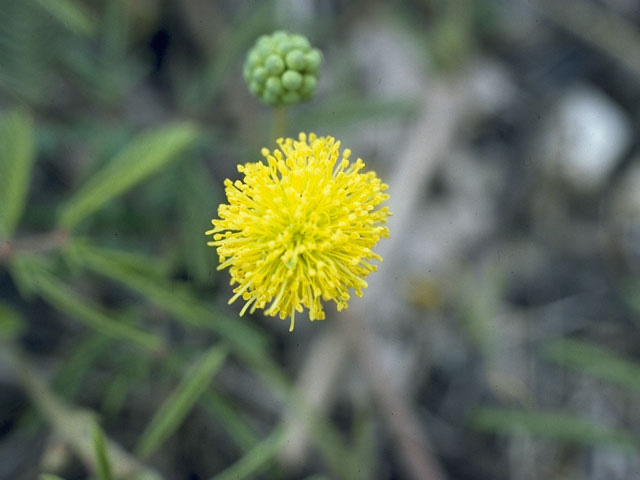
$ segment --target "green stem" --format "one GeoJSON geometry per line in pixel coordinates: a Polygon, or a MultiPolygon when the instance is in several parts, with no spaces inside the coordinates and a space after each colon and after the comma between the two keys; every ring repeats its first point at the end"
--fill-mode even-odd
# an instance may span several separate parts
{"type": "Polygon", "coordinates": [[[279,107],[275,107],[274,112],[273,133],[271,141],[279,138],[283,138],[286,136],[287,126],[287,114],[286,107],[281,106],[279,107]]]}

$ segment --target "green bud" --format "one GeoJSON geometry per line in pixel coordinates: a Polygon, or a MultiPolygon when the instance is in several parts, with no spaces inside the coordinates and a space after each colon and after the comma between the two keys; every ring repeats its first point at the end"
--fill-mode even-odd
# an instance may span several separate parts
{"type": "Polygon", "coordinates": [[[250,85],[249,83],[249,88],[250,92],[254,95],[259,96],[262,90],[262,89],[261,85],[257,82],[255,81],[251,81],[250,85]]]}
{"type": "Polygon", "coordinates": [[[300,92],[304,95],[310,95],[312,96],[315,92],[317,84],[317,81],[315,76],[306,73],[303,77],[302,87],[301,85],[300,92]]]}
{"type": "Polygon", "coordinates": [[[249,67],[250,68],[255,68],[260,65],[261,65],[262,61],[262,57],[257,51],[253,51],[248,55],[247,59],[247,63],[246,63],[249,67]]]}
{"type": "Polygon", "coordinates": [[[302,84],[303,79],[302,75],[298,72],[293,70],[286,70],[282,76],[282,84],[285,89],[293,91],[299,89],[302,84]]]}
{"type": "Polygon", "coordinates": [[[282,96],[282,100],[284,104],[289,105],[291,105],[300,102],[301,98],[301,97],[297,92],[289,91],[282,96]]]}
{"type": "Polygon", "coordinates": [[[305,70],[306,62],[305,57],[301,50],[295,49],[286,54],[285,61],[288,68],[292,70],[301,71],[305,70]]]}
{"type": "Polygon", "coordinates": [[[276,76],[272,76],[267,79],[267,80],[265,84],[265,88],[270,92],[276,95],[282,94],[283,88],[280,78],[276,76]]]}
{"type": "Polygon", "coordinates": [[[294,45],[296,47],[302,50],[306,50],[310,48],[311,47],[309,42],[307,38],[303,36],[298,34],[295,34],[290,36],[290,40],[294,45]]]}
{"type": "Polygon", "coordinates": [[[257,39],[256,44],[256,46],[262,47],[267,46],[271,47],[273,43],[271,38],[267,35],[262,35],[257,39]]]}
{"type": "Polygon", "coordinates": [[[294,43],[287,39],[287,40],[283,41],[278,45],[277,49],[280,54],[284,57],[291,51],[295,49],[296,47],[294,43]]]}
{"type": "Polygon", "coordinates": [[[322,62],[322,55],[320,51],[316,49],[312,49],[312,50],[305,54],[306,66],[306,70],[311,73],[313,73],[317,71],[319,67],[322,62]]]}
{"type": "Polygon", "coordinates": [[[277,30],[270,37],[274,42],[279,43],[289,38],[289,34],[282,30],[277,30]]]}
{"type": "Polygon", "coordinates": [[[257,67],[257,68],[253,70],[252,80],[262,84],[266,79],[269,75],[267,71],[264,67],[257,67]]]}
{"type": "Polygon", "coordinates": [[[278,95],[275,94],[268,90],[265,90],[261,96],[264,102],[270,105],[274,106],[280,104],[278,95]]]}
{"type": "Polygon", "coordinates": [[[308,100],[314,96],[317,86],[319,68],[322,62],[322,55],[320,51],[311,47],[310,43],[303,35],[293,34],[280,30],[270,35],[263,35],[258,38],[250,51],[243,66],[243,76],[252,94],[259,98],[265,103],[272,106],[291,105],[304,100],[308,100]]]}
{"type": "Polygon", "coordinates": [[[285,68],[285,64],[283,60],[279,55],[275,54],[271,54],[266,58],[265,63],[265,67],[268,72],[272,75],[278,75],[283,72],[285,68]]]}

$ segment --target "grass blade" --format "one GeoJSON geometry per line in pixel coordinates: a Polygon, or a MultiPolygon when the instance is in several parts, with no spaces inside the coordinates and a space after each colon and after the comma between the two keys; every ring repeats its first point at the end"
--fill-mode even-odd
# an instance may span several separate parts
{"type": "Polygon", "coordinates": [[[204,354],[198,361],[193,372],[186,376],[170,397],[163,403],[154,416],[140,438],[136,451],[141,457],[148,457],[155,452],[170,435],[177,429],[201,395],[206,391],[212,378],[222,366],[227,355],[227,351],[225,347],[216,346],[204,354]]]}
{"type": "Polygon", "coordinates": [[[518,434],[526,433],[537,436],[556,439],[562,441],[586,445],[607,445],[635,449],[640,448],[640,441],[628,432],[592,423],[588,421],[557,412],[524,411],[485,407],[476,411],[472,420],[472,425],[478,430],[495,433],[518,434]]]}
{"type": "Polygon", "coordinates": [[[24,208],[35,155],[35,144],[33,128],[31,117],[25,112],[18,109],[4,116],[0,122],[0,240],[9,238],[13,233],[24,208]]]}
{"type": "Polygon", "coordinates": [[[577,340],[563,339],[556,339],[546,344],[544,353],[547,358],[560,364],[621,386],[629,389],[640,390],[640,364],[630,361],[597,346],[577,340]]]}
{"type": "Polygon", "coordinates": [[[194,125],[187,123],[180,123],[163,127],[141,135],[131,142],[90,179],[85,184],[66,204],[61,213],[60,220],[61,225],[66,228],[71,228],[115,197],[131,188],[172,161],[180,157],[181,153],[195,142],[198,136],[198,131],[194,125]]]}

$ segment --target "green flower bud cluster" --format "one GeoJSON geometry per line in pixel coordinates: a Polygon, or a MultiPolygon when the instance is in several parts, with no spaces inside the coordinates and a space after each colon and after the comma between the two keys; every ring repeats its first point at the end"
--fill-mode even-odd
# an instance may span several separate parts
{"type": "Polygon", "coordinates": [[[307,38],[299,34],[292,34],[282,31],[277,31],[272,34],[259,37],[252,49],[248,52],[243,71],[244,77],[251,93],[267,104],[273,106],[290,105],[311,99],[315,94],[322,57],[320,50],[312,48],[307,38]]]}

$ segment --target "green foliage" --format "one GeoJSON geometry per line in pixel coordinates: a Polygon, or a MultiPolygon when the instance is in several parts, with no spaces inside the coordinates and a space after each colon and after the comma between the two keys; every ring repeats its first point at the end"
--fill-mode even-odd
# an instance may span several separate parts
{"type": "MultiPolygon", "coordinates": [[[[52,76],[49,68],[51,59],[45,55],[45,35],[50,30],[50,26],[45,26],[40,15],[34,10],[39,10],[32,1],[0,0],[0,54],[0,89],[7,91],[10,95],[38,104],[44,95],[45,84],[52,76]]],[[[49,57],[56,55],[54,50],[49,57]]]]}
{"type": "Polygon", "coordinates": [[[105,442],[105,437],[103,431],[97,423],[93,423],[93,442],[96,461],[96,468],[99,480],[114,480],[114,477],[112,473],[112,468],[109,459],[105,442]]]}
{"type": "Polygon", "coordinates": [[[208,388],[210,381],[223,365],[227,355],[227,348],[219,346],[215,346],[199,358],[192,372],[188,373],[180,384],[161,406],[156,413],[141,436],[136,450],[142,457],[149,457],[168,439],[179,426],[199,398],[208,388]]]}
{"type": "Polygon", "coordinates": [[[29,114],[22,110],[14,110],[3,117],[0,121],[0,240],[10,238],[13,233],[23,211],[26,201],[33,163],[35,158],[35,144],[32,120],[29,114]]]}
{"type": "Polygon", "coordinates": [[[239,480],[249,478],[255,478],[268,463],[274,459],[287,440],[285,427],[281,425],[278,427],[251,450],[245,454],[242,458],[225,470],[211,479],[213,480],[239,480]]]}
{"type": "Polygon", "coordinates": [[[25,267],[25,258],[15,264],[14,274],[21,278],[21,283],[30,285],[31,289],[46,299],[49,303],[82,323],[106,336],[114,339],[132,343],[144,349],[151,351],[156,351],[162,347],[164,343],[161,337],[115,319],[96,305],[83,299],[68,288],[64,286],[64,282],[47,272],[45,268],[33,268],[37,260],[29,260],[25,267]]]}
{"type": "Polygon", "coordinates": [[[237,408],[230,404],[230,402],[223,398],[219,392],[208,391],[203,394],[200,403],[207,413],[217,422],[224,426],[224,430],[229,434],[232,439],[243,451],[247,451],[258,443],[258,438],[255,431],[242,417],[237,408]]]}
{"type": "Polygon", "coordinates": [[[511,434],[512,435],[527,434],[585,445],[606,445],[624,448],[640,449],[640,442],[638,438],[626,431],[600,425],[559,412],[547,412],[483,407],[473,413],[472,424],[476,429],[487,432],[511,434]]]}
{"type": "MultiPolygon", "coordinates": [[[[187,286],[175,281],[171,282],[165,279],[151,277],[130,266],[131,254],[111,249],[104,249],[80,243],[75,243],[70,246],[75,257],[87,268],[122,284],[141,294],[151,302],[171,313],[187,325],[210,329],[227,339],[234,348],[255,358],[260,358],[266,347],[266,338],[257,328],[240,319],[230,319],[193,295],[187,286]]],[[[148,258],[146,263],[153,263],[153,258],[148,258]]]]}
{"type": "Polygon", "coordinates": [[[0,302],[0,340],[14,339],[20,335],[25,329],[25,324],[23,319],[19,312],[4,302],[0,302]]]}
{"type": "Polygon", "coordinates": [[[203,165],[199,162],[192,162],[187,166],[182,164],[179,172],[181,183],[183,187],[178,199],[180,203],[180,218],[182,229],[182,242],[185,266],[193,280],[199,284],[208,284],[216,271],[216,257],[212,248],[207,246],[203,232],[210,223],[212,212],[216,212],[221,194],[215,187],[215,182],[211,179],[203,165]]]}
{"type": "Polygon", "coordinates": [[[632,390],[640,390],[640,364],[621,357],[593,344],[577,340],[565,339],[557,339],[545,344],[544,355],[549,359],[563,365],[632,390]]]}
{"type": "Polygon", "coordinates": [[[96,362],[106,353],[107,349],[112,347],[113,340],[97,332],[92,333],[76,343],[69,353],[67,358],[64,359],[63,364],[56,373],[54,383],[55,390],[62,398],[69,399],[73,399],[81,388],[83,380],[85,380],[95,366],[96,362]]]}
{"type": "Polygon", "coordinates": [[[73,32],[80,35],[87,36],[94,34],[95,30],[95,23],[82,4],[71,0],[33,0],[37,4],[56,20],[73,32]]]}
{"type": "Polygon", "coordinates": [[[130,143],[91,178],[84,185],[66,204],[61,212],[60,221],[61,225],[66,228],[71,228],[113,198],[131,188],[141,181],[162,168],[169,162],[180,158],[181,154],[198,139],[198,130],[194,125],[187,123],[180,123],[159,128],[138,137],[130,143]]]}

